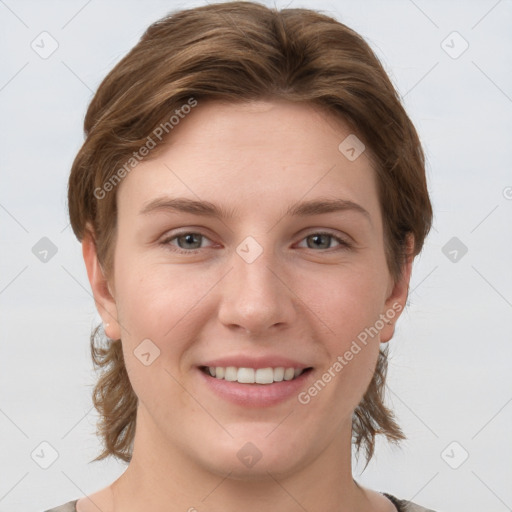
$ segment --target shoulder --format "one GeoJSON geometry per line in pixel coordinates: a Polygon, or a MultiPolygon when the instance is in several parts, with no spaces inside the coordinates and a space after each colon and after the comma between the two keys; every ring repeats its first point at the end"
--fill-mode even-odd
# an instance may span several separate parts
{"type": "Polygon", "coordinates": [[[76,512],[76,504],[78,500],[77,498],[77,500],[73,500],[66,503],[57,507],[49,509],[43,512],[76,512]]]}
{"type": "Polygon", "coordinates": [[[387,493],[382,493],[394,504],[399,512],[436,512],[431,509],[426,508],[410,501],[399,499],[394,496],[387,493]]]}

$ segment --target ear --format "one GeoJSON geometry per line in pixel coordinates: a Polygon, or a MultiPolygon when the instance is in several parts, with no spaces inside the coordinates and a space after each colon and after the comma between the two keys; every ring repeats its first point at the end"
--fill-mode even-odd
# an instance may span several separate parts
{"type": "Polygon", "coordinates": [[[407,235],[407,259],[403,266],[401,278],[396,282],[390,277],[390,285],[384,307],[380,317],[384,322],[384,327],[380,333],[380,339],[381,343],[386,343],[391,339],[394,333],[396,323],[400,315],[405,308],[408,295],[411,274],[414,257],[413,255],[414,243],[414,235],[411,233],[407,235]]]}
{"type": "Polygon", "coordinates": [[[106,335],[111,339],[115,340],[120,339],[120,327],[117,320],[118,316],[117,307],[108,282],[98,259],[93,229],[88,222],[86,229],[86,233],[82,241],[82,252],[90,284],[97,309],[102,319],[106,335]]]}

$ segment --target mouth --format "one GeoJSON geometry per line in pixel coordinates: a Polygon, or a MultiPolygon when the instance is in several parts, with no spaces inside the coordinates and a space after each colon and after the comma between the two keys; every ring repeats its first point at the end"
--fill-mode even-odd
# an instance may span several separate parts
{"type": "Polygon", "coordinates": [[[291,366],[291,361],[281,366],[270,366],[261,364],[261,361],[254,364],[257,368],[251,367],[246,363],[246,367],[224,366],[213,366],[213,361],[207,366],[203,365],[196,367],[197,374],[204,385],[207,393],[211,393],[224,401],[229,402],[239,407],[250,408],[263,408],[272,407],[296,399],[301,390],[307,387],[314,376],[313,367],[303,367],[291,366]]]}
{"type": "Polygon", "coordinates": [[[224,367],[218,367],[200,366],[199,368],[204,374],[213,379],[222,380],[230,382],[236,382],[241,384],[266,385],[287,381],[292,381],[309,372],[312,371],[313,367],[302,368],[286,367],[274,367],[260,368],[236,367],[232,366],[224,367]]]}

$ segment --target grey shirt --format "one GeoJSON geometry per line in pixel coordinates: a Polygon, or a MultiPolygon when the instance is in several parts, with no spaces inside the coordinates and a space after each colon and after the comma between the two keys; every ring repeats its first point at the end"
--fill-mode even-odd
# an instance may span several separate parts
{"type": "MultiPolygon", "coordinates": [[[[397,499],[396,497],[387,493],[381,493],[384,495],[394,504],[398,512],[436,512],[409,501],[397,499]]],[[[76,507],[77,500],[70,501],[60,506],[44,511],[45,512],[77,512],[76,507]]]]}

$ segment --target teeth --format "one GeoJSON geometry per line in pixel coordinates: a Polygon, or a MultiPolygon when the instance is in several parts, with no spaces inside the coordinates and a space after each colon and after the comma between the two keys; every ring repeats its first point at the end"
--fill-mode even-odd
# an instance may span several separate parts
{"type": "Polygon", "coordinates": [[[254,384],[270,384],[274,382],[280,382],[284,380],[292,380],[302,374],[304,370],[300,369],[279,367],[275,368],[270,367],[257,369],[240,367],[230,367],[208,367],[207,369],[210,375],[216,378],[234,382],[254,384]]]}
{"type": "Polygon", "coordinates": [[[273,370],[273,380],[277,382],[279,382],[283,380],[284,378],[285,369],[282,367],[278,367],[273,370]]]}

